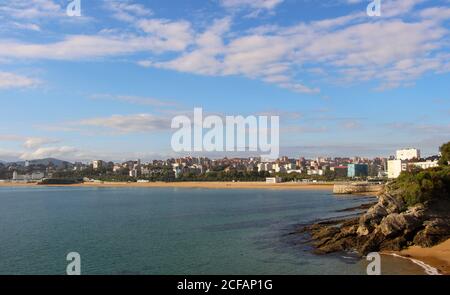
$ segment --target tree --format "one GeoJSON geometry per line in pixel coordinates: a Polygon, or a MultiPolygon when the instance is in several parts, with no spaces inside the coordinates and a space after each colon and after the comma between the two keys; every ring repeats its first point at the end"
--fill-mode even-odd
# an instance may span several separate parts
{"type": "Polygon", "coordinates": [[[441,157],[439,164],[443,166],[447,166],[449,161],[450,161],[450,142],[444,144],[440,147],[441,157]]]}

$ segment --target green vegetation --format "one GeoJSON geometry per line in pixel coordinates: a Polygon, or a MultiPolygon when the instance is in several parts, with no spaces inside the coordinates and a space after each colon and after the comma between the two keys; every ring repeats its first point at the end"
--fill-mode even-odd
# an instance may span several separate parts
{"type": "Polygon", "coordinates": [[[270,177],[270,173],[266,172],[250,171],[251,172],[245,171],[229,170],[231,171],[211,171],[204,174],[200,174],[186,173],[179,176],[176,181],[234,181],[265,181],[266,177],[270,177]]]}
{"type": "Polygon", "coordinates": [[[442,155],[440,160],[439,163],[442,166],[448,166],[449,160],[450,162],[450,142],[448,142],[440,147],[440,149],[441,155],[442,155]]]}
{"type": "MultiPolygon", "coordinates": [[[[433,199],[440,198],[450,198],[450,167],[446,161],[443,161],[440,167],[432,168],[424,170],[418,169],[408,172],[404,172],[393,182],[392,187],[394,189],[399,189],[402,193],[403,198],[409,207],[410,206],[433,199]]],[[[441,146],[442,157],[449,157],[450,142],[441,146]]]]}
{"type": "Polygon", "coordinates": [[[66,185],[82,183],[82,180],[80,179],[44,179],[37,184],[40,185],[66,185]]]}

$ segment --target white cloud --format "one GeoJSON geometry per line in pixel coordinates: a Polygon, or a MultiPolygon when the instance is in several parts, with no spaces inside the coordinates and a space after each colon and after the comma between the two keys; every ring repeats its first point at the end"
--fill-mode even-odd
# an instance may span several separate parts
{"type": "Polygon", "coordinates": [[[428,1],[426,0],[383,0],[382,3],[382,17],[392,17],[396,16],[405,15],[409,13],[413,10],[413,8],[422,3],[428,1]]]}
{"type": "Polygon", "coordinates": [[[173,21],[161,19],[143,19],[138,21],[136,25],[144,32],[148,34],[157,38],[157,40],[165,40],[170,41],[170,46],[174,46],[175,50],[180,49],[184,49],[187,45],[191,43],[193,38],[193,33],[191,29],[191,24],[186,21],[173,21]]]}
{"type": "Polygon", "coordinates": [[[435,19],[430,21],[433,15],[440,14],[440,19],[447,18],[447,10],[437,9],[427,9],[420,13],[411,14],[416,20],[405,21],[398,17],[410,11],[424,0],[408,0],[404,1],[384,1],[386,13],[384,18],[379,20],[368,19],[362,12],[336,18],[298,24],[290,27],[266,26],[252,29],[243,35],[233,34],[232,39],[218,34],[220,47],[208,54],[201,45],[169,61],[148,61],[143,65],[173,69],[178,71],[209,75],[239,75],[255,78],[303,93],[319,93],[320,89],[298,80],[299,76],[308,77],[309,68],[319,71],[325,76],[334,77],[335,82],[348,82],[375,80],[380,82],[379,90],[407,85],[427,72],[441,73],[449,71],[448,55],[442,53],[448,45],[443,41],[449,34],[448,29],[435,19]]]}
{"type": "Polygon", "coordinates": [[[156,36],[143,36],[129,35],[118,37],[107,35],[72,35],[59,42],[43,44],[34,44],[5,40],[0,40],[0,57],[6,58],[29,59],[73,60],[86,59],[111,56],[116,56],[130,54],[147,51],[153,52],[172,51],[177,51],[184,50],[188,44],[185,35],[181,36],[174,35],[170,36],[166,35],[160,37],[156,36]]]}
{"type": "Polygon", "coordinates": [[[58,140],[54,139],[47,138],[41,137],[28,137],[16,135],[0,134],[0,143],[1,141],[10,142],[17,142],[22,144],[25,148],[29,149],[33,149],[46,145],[59,142],[58,140]]]}
{"type": "Polygon", "coordinates": [[[4,1],[0,6],[0,14],[10,17],[18,19],[29,19],[48,18],[59,17],[64,15],[64,10],[62,6],[56,2],[51,0],[16,0],[12,1],[4,1]]]}
{"type": "Polygon", "coordinates": [[[221,3],[224,7],[229,8],[238,8],[247,7],[255,9],[262,9],[271,10],[285,1],[283,0],[221,0],[221,3]]]}
{"type": "Polygon", "coordinates": [[[20,155],[20,158],[26,160],[34,159],[51,158],[60,158],[64,159],[71,158],[79,158],[82,154],[77,148],[68,146],[62,146],[60,147],[42,147],[37,149],[33,151],[25,152],[20,155]]]}
{"type": "Polygon", "coordinates": [[[15,28],[23,30],[35,31],[37,32],[41,31],[41,29],[39,25],[32,23],[16,22],[12,22],[11,25],[15,28]]]}
{"type": "Polygon", "coordinates": [[[110,100],[130,103],[133,104],[152,106],[159,107],[173,107],[177,106],[177,103],[169,101],[162,100],[150,97],[146,97],[127,95],[122,95],[100,94],[94,94],[96,95],[91,95],[90,98],[96,100],[110,100]]]}
{"type": "Polygon", "coordinates": [[[165,130],[170,130],[171,122],[171,118],[163,117],[150,114],[138,114],[134,115],[115,115],[108,117],[103,117],[80,120],[80,121],[71,123],[68,125],[80,127],[95,127],[106,130],[108,132],[112,130],[115,132],[126,133],[155,132],[165,130]]]}
{"type": "Polygon", "coordinates": [[[31,138],[27,138],[24,143],[24,147],[31,149],[41,147],[41,146],[58,142],[58,140],[50,139],[46,138],[32,137],[31,138]]]}
{"type": "Polygon", "coordinates": [[[113,15],[116,19],[127,22],[135,22],[138,18],[151,16],[153,14],[152,10],[151,10],[140,4],[134,3],[130,1],[117,1],[105,0],[104,6],[109,10],[113,11],[113,15]]]}
{"type": "Polygon", "coordinates": [[[39,80],[16,74],[15,73],[5,72],[0,71],[0,89],[22,88],[27,88],[36,86],[41,83],[40,82],[39,80]]]}
{"type": "MultiPolygon", "coordinates": [[[[408,85],[426,73],[442,73],[450,70],[448,55],[442,53],[449,48],[444,41],[450,33],[442,21],[450,18],[449,8],[435,7],[413,10],[427,0],[385,0],[383,4],[383,18],[369,18],[362,12],[310,22],[301,22],[291,26],[260,26],[241,31],[233,31],[231,18],[217,19],[205,29],[199,29],[188,21],[151,18],[151,11],[143,6],[129,1],[121,2],[111,1],[110,9],[123,14],[121,19],[128,21],[135,33],[121,32],[66,36],[59,41],[48,43],[28,43],[11,40],[0,40],[0,59],[38,59],[79,60],[140,54],[138,64],[142,66],[168,69],[195,74],[220,76],[237,75],[259,80],[298,92],[310,94],[319,93],[320,89],[311,80],[317,81],[317,76],[311,77],[311,71],[322,73],[322,78],[342,83],[375,80],[379,82],[379,89],[408,85]],[[408,16],[407,21],[402,18],[408,16]]],[[[243,0],[222,0],[222,5],[229,8],[273,9],[284,1],[278,0],[259,1],[243,0]]]]}
{"type": "Polygon", "coordinates": [[[422,10],[420,13],[421,16],[432,21],[436,21],[438,22],[450,19],[450,8],[448,7],[432,7],[422,10]]]}

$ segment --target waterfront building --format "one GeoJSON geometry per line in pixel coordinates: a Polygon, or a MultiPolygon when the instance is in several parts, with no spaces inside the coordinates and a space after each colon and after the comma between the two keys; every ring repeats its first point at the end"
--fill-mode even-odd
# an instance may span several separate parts
{"type": "Polygon", "coordinates": [[[368,175],[368,165],[366,164],[349,164],[347,167],[347,176],[351,178],[358,177],[367,177],[368,175]]]}
{"type": "Polygon", "coordinates": [[[330,170],[333,171],[334,171],[336,177],[340,178],[347,177],[348,173],[348,167],[346,166],[337,166],[335,167],[331,167],[330,170]]]}
{"type": "Polygon", "coordinates": [[[282,181],[283,180],[279,177],[270,177],[266,178],[266,183],[273,183],[271,184],[277,183],[281,183],[282,181]]]}

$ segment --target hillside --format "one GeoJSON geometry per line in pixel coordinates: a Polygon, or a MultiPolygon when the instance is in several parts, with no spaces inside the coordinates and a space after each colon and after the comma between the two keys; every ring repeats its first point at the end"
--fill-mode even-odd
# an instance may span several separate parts
{"type": "MultiPolygon", "coordinates": [[[[66,165],[70,165],[71,163],[69,162],[53,158],[46,158],[42,159],[39,159],[27,161],[32,165],[42,165],[47,166],[51,163],[56,166],[60,167],[66,165]]],[[[8,164],[14,164],[14,163],[20,166],[24,166],[25,165],[25,161],[18,161],[16,162],[11,162],[8,164]]]]}

